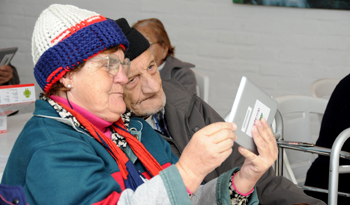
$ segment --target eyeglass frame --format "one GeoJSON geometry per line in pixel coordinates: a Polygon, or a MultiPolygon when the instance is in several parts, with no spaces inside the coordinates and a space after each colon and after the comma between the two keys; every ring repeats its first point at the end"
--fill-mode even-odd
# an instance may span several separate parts
{"type": "Polygon", "coordinates": [[[124,60],[122,63],[121,61],[117,55],[113,53],[109,54],[108,56],[104,57],[94,57],[88,60],[103,59],[107,59],[108,61],[107,60],[107,65],[108,73],[114,76],[118,74],[120,65],[123,67],[124,73],[125,73],[127,77],[130,69],[130,59],[128,58],[124,58],[124,60]],[[119,64],[119,65],[116,70],[117,70],[115,74],[111,73],[109,65],[111,57],[110,59],[111,54],[112,55],[115,56],[119,64]],[[128,67],[127,69],[123,66],[127,65],[128,67]],[[125,62],[126,59],[129,62],[125,62]]]}
{"type": "Polygon", "coordinates": [[[160,44],[162,43],[159,41],[153,42],[149,41],[150,46],[151,45],[160,44]]]}

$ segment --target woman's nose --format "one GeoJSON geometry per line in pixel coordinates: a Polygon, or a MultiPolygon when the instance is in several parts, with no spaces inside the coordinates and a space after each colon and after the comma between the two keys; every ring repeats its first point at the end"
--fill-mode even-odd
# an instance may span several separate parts
{"type": "Polygon", "coordinates": [[[118,83],[122,85],[126,84],[128,82],[128,78],[122,65],[120,65],[120,67],[116,75],[114,76],[113,81],[114,83],[118,83]]]}

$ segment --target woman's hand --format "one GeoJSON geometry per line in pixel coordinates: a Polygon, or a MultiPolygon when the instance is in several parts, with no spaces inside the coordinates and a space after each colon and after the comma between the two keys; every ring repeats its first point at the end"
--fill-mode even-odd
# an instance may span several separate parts
{"type": "Polygon", "coordinates": [[[270,168],[277,158],[278,150],[276,140],[266,120],[264,118],[260,121],[256,120],[255,124],[252,128],[252,132],[253,138],[258,150],[259,154],[258,156],[246,149],[239,147],[239,152],[246,158],[243,165],[241,169],[234,178],[234,183],[239,192],[243,193],[247,193],[252,190],[255,185],[262,175],[270,168]]]}
{"type": "Polygon", "coordinates": [[[232,148],[233,144],[236,139],[236,136],[233,131],[237,129],[236,124],[232,123],[221,122],[217,123],[214,123],[205,127],[197,132],[192,138],[185,148],[179,160],[176,165],[181,175],[185,185],[193,194],[202,182],[205,176],[215,169],[216,167],[220,166],[223,161],[232,153],[232,148]]]}

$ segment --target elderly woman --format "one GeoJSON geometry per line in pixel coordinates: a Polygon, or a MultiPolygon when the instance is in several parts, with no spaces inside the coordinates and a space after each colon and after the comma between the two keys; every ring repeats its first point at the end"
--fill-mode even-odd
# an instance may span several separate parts
{"type": "Polygon", "coordinates": [[[34,28],[32,47],[32,54],[35,65],[34,74],[38,83],[44,91],[37,102],[34,115],[26,125],[17,140],[7,163],[2,182],[9,185],[22,185],[30,204],[196,204],[229,204],[233,203],[250,204],[258,204],[254,187],[257,181],[272,164],[277,156],[277,147],[266,120],[258,121],[252,131],[260,153],[259,157],[244,149],[239,150],[247,159],[241,169],[237,168],[226,173],[206,184],[201,186],[204,177],[227,158],[231,152],[231,148],[236,137],[233,132],[237,127],[231,123],[216,123],[202,129],[195,134],[179,159],[170,151],[170,146],[142,119],[131,119],[120,117],[125,111],[122,85],[128,82],[127,75],[129,68],[129,61],[123,56],[128,47],[128,42],[123,33],[116,23],[96,13],[68,5],[52,5],[41,13],[34,28]]]}

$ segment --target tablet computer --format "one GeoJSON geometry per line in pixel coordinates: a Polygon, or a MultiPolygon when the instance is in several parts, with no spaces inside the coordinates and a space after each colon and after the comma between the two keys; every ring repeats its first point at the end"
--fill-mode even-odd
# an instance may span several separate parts
{"type": "Polygon", "coordinates": [[[251,151],[256,154],[258,154],[257,148],[253,140],[251,129],[256,119],[260,120],[263,116],[271,126],[278,107],[277,101],[252,82],[247,77],[243,76],[240,83],[230,114],[228,120],[229,122],[233,122],[237,124],[237,129],[235,132],[237,136],[237,143],[243,147],[251,151]]]}
{"type": "Polygon", "coordinates": [[[13,47],[11,48],[6,48],[0,49],[0,66],[7,65],[9,64],[15,54],[18,49],[18,47],[13,47]]]}

